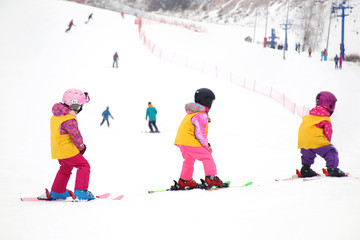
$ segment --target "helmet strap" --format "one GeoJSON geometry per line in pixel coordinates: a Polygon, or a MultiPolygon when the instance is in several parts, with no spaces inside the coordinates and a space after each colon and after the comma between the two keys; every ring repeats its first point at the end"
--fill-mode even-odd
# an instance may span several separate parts
{"type": "Polygon", "coordinates": [[[330,115],[330,117],[333,113],[334,112],[330,110],[324,106],[321,106],[328,111],[330,115]]]}
{"type": "Polygon", "coordinates": [[[82,111],[82,105],[78,104],[73,104],[69,107],[78,114],[79,113],[82,111]]]}

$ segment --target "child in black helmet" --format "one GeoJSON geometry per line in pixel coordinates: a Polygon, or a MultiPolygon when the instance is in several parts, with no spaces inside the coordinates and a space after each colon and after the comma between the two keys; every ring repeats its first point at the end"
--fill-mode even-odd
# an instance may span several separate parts
{"type": "Polygon", "coordinates": [[[217,170],[212,154],[212,150],[207,138],[208,128],[208,124],[210,121],[208,114],[215,96],[211,90],[206,88],[201,88],[195,92],[195,102],[189,103],[185,105],[186,115],[181,123],[176,136],[175,143],[180,149],[184,160],[180,177],[178,184],[180,189],[191,188],[197,188],[197,183],[192,179],[193,175],[195,159],[196,160],[202,161],[205,173],[205,181],[208,187],[213,187],[211,186],[223,187],[224,185],[220,178],[216,176],[217,170]]]}

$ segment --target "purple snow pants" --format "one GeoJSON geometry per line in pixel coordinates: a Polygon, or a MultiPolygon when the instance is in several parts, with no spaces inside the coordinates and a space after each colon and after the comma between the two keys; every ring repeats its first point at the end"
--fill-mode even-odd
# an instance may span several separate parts
{"type": "Polygon", "coordinates": [[[339,164],[338,152],[337,151],[335,147],[331,144],[330,145],[313,149],[301,149],[302,158],[302,164],[311,165],[314,163],[314,159],[316,158],[316,155],[318,155],[325,159],[327,168],[337,168],[339,164]]]}

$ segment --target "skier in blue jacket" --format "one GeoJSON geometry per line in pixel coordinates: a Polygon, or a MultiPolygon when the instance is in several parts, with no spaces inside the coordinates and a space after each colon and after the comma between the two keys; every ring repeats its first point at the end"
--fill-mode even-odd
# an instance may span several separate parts
{"type": "Polygon", "coordinates": [[[145,119],[149,121],[148,125],[150,129],[150,132],[152,133],[156,132],[157,134],[159,131],[156,125],[156,117],[157,111],[155,107],[154,108],[151,102],[150,103],[149,101],[148,106],[146,113],[146,117],[145,119]],[[155,127],[155,131],[153,130],[153,126],[155,127]]]}
{"type": "Polygon", "coordinates": [[[108,118],[109,120],[109,115],[113,120],[113,117],[110,112],[109,109],[109,107],[107,107],[105,111],[102,113],[103,119],[100,125],[101,127],[104,122],[106,119],[108,127],[110,126],[109,122],[108,118]]]}

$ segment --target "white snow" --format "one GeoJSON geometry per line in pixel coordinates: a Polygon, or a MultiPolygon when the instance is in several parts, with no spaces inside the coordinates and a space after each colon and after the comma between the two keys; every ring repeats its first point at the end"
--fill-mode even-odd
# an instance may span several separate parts
{"type": "MultiPolygon", "coordinates": [[[[118,13],[64,1],[52,0],[1,0],[0,5],[0,97],[1,127],[0,148],[0,239],[235,239],[360,239],[359,227],[360,205],[360,180],[352,178],[329,178],[311,181],[274,182],[275,178],[288,178],[301,166],[300,155],[297,145],[297,132],[301,119],[271,99],[220,79],[154,57],[140,40],[134,17],[127,15],[124,20],[118,13]],[[112,198],[123,193],[125,197],[120,201],[102,200],[82,203],[46,202],[21,202],[19,197],[34,197],[44,192],[44,188],[50,188],[59,166],[57,160],[51,160],[49,126],[52,104],[61,101],[63,92],[69,88],[77,88],[90,93],[91,100],[77,117],[87,149],[85,156],[92,167],[89,190],[96,194],[111,193],[112,198]],[[184,115],[184,104],[192,101],[195,90],[201,87],[208,87],[216,93],[216,99],[210,112],[209,140],[212,146],[219,177],[237,186],[253,180],[253,186],[209,192],[197,190],[185,192],[168,192],[149,195],[146,191],[168,188],[179,176],[182,165],[181,152],[173,144],[177,129],[184,115]],[[148,100],[157,108],[160,134],[141,133],[148,130],[145,114],[148,100]],[[114,118],[110,127],[100,126],[102,112],[108,105],[114,118]],[[120,57],[119,69],[112,68],[112,56],[117,50],[120,57]],[[76,26],[66,35],[65,29],[72,18],[76,26]],[[85,24],[89,13],[94,13],[93,20],[85,24]]],[[[286,54],[286,61],[282,59],[283,52],[244,42],[244,37],[252,34],[252,30],[204,24],[208,33],[195,33],[179,27],[155,24],[144,26],[147,36],[163,48],[187,56],[214,62],[243,76],[274,87],[297,103],[313,107],[316,93],[322,90],[332,91],[338,98],[337,108],[332,118],[334,130],[333,143],[340,153],[340,169],[360,177],[359,146],[359,116],[360,68],[358,64],[345,62],[342,70],[334,70],[334,61],[320,62],[320,54],[316,51],[310,60],[305,53],[298,54],[291,47],[286,54]]],[[[195,164],[194,180],[198,180],[204,176],[201,162],[195,164]]],[[[320,172],[326,161],[318,157],[312,169],[320,172]]],[[[74,169],[68,188],[73,189],[76,170],[74,169]]]]}

